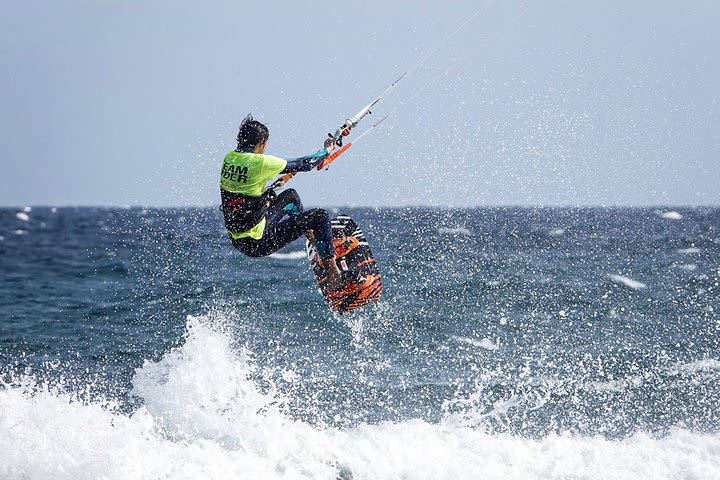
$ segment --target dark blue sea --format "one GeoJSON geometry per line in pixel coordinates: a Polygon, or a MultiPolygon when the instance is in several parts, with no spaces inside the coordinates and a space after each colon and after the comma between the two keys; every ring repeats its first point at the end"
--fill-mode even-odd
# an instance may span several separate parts
{"type": "Polygon", "coordinates": [[[385,290],[380,302],[350,315],[334,316],[321,300],[300,241],[265,259],[248,259],[229,246],[218,209],[25,208],[0,209],[0,479],[19,479],[715,479],[720,478],[720,208],[605,208],[345,209],[365,231],[383,275],[385,290]]]}

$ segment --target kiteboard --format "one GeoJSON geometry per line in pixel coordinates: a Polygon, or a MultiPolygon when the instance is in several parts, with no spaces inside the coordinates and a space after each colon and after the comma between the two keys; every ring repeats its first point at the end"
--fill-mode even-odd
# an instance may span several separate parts
{"type": "Polygon", "coordinates": [[[336,251],[335,260],[342,274],[344,283],[343,288],[332,291],[327,288],[327,271],[323,266],[315,246],[312,242],[306,240],[306,249],[321,294],[331,310],[342,314],[379,300],[383,287],[381,277],[374,258],[364,234],[354,221],[348,215],[340,215],[331,220],[333,239],[333,243],[336,251]]]}

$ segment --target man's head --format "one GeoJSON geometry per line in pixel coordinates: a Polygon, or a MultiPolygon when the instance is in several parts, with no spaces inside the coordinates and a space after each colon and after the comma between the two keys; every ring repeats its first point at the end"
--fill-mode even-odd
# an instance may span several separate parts
{"type": "Polygon", "coordinates": [[[238,149],[245,149],[250,148],[256,153],[264,153],[266,143],[269,137],[269,130],[265,125],[258,121],[254,120],[251,114],[248,114],[243,120],[239,128],[237,139],[238,145],[238,149]]]}

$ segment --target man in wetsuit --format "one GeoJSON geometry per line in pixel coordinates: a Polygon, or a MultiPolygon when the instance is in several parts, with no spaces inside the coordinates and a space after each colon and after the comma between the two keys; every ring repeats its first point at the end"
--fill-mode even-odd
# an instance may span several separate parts
{"type": "Polygon", "coordinates": [[[223,164],[220,184],[222,205],[226,228],[233,246],[250,257],[264,257],[274,252],[305,234],[315,244],[323,265],[328,273],[328,286],[332,291],[342,287],[341,274],[334,259],[335,250],[333,245],[330,219],[327,210],[317,208],[305,211],[297,192],[292,189],[285,190],[276,197],[272,191],[266,191],[266,182],[281,174],[311,170],[327,157],[333,146],[332,142],[326,142],[325,148],[311,155],[288,160],[264,154],[269,136],[268,128],[248,115],[241,124],[237,139],[237,148],[226,155],[223,164]]]}

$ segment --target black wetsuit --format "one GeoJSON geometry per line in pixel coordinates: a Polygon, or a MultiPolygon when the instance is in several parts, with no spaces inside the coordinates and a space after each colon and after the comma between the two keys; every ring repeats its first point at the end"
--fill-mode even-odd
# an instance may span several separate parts
{"type": "MultiPolygon", "coordinates": [[[[296,190],[287,189],[275,197],[269,196],[269,204],[264,214],[266,221],[261,238],[256,239],[246,235],[237,239],[237,235],[230,235],[233,246],[248,256],[255,257],[267,256],[297,239],[307,231],[313,230],[318,252],[323,259],[334,258],[335,251],[332,242],[332,232],[329,215],[326,210],[317,208],[305,211],[296,190]]],[[[225,216],[226,226],[229,232],[242,231],[262,219],[264,203],[261,197],[249,197],[221,189],[222,207],[224,212],[231,212],[237,203],[253,206],[250,213],[245,213],[242,218],[235,217],[233,222],[232,214],[225,216]],[[241,228],[232,228],[247,219],[251,219],[250,223],[241,228]]],[[[328,154],[327,150],[322,150],[314,154],[294,159],[287,160],[285,167],[280,173],[308,171],[318,165],[328,154]]],[[[251,153],[247,150],[237,150],[236,152],[251,153]]],[[[246,172],[237,169],[233,171],[246,172]]]]}
{"type": "Polygon", "coordinates": [[[322,258],[332,258],[335,252],[332,243],[332,232],[328,211],[316,207],[305,212],[300,199],[295,189],[287,189],[272,200],[266,214],[266,224],[262,238],[256,240],[250,237],[245,237],[232,240],[233,245],[239,250],[250,257],[260,257],[268,255],[297,239],[308,230],[312,230],[316,240],[318,251],[322,258]]]}

